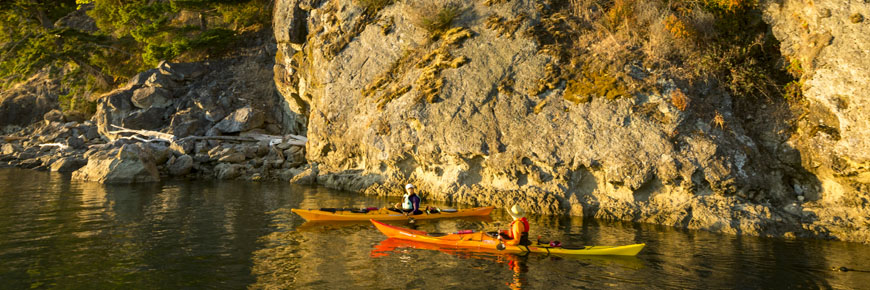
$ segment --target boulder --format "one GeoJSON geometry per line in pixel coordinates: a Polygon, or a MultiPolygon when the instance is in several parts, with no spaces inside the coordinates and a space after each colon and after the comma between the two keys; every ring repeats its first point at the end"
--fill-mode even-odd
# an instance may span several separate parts
{"type": "Polygon", "coordinates": [[[44,121],[45,119],[46,123],[56,122],[64,122],[64,113],[57,109],[55,109],[48,112],[43,115],[43,119],[44,121]]]}
{"type": "Polygon", "coordinates": [[[255,110],[249,106],[246,106],[235,111],[216,124],[214,128],[223,133],[237,133],[261,127],[264,123],[265,119],[263,113],[255,110]]]}
{"type": "Polygon", "coordinates": [[[170,89],[177,88],[178,84],[168,76],[161,73],[154,73],[150,75],[145,81],[143,85],[147,87],[157,87],[161,88],[170,89]]]}
{"type": "Polygon", "coordinates": [[[167,132],[174,135],[178,138],[194,135],[203,135],[211,123],[206,119],[204,114],[200,112],[194,112],[190,109],[186,109],[186,110],[178,112],[173,115],[167,132]]]}
{"type": "Polygon", "coordinates": [[[168,159],[172,156],[172,152],[170,148],[166,146],[160,144],[154,143],[143,144],[148,148],[155,164],[161,164],[166,163],[168,159]]]}
{"type": "Polygon", "coordinates": [[[185,154],[180,156],[170,165],[168,169],[170,174],[174,176],[181,176],[189,174],[192,168],[193,168],[194,162],[193,158],[189,155],[185,154]]]}
{"type": "Polygon", "coordinates": [[[89,140],[91,140],[100,137],[99,131],[98,130],[96,126],[91,125],[89,126],[85,126],[84,130],[84,137],[89,140]]]}
{"type": "Polygon", "coordinates": [[[138,110],[128,115],[127,117],[123,119],[122,126],[131,129],[156,130],[163,126],[163,119],[167,109],[153,107],[146,109],[138,110]]]}
{"type": "Polygon", "coordinates": [[[227,163],[239,163],[244,161],[245,159],[245,154],[240,152],[232,152],[232,153],[225,155],[221,156],[218,160],[218,162],[227,163]]]}
{"type": "Polygon", "coordinates": [[[164,61],[158,65],[158,69],[162,74],[170,76],[173,80],[180,81],[189,80],[197,78],[203,75],[205,71],[204,65],[197,63],[172,63],[164,61]]]}
{"type": "Polygon", "coordinates": [[[7,143],[2,145],[2,151],[0,151],[3,155],[11,155],[21,150],[20,146],[17,145],[12,143],[7,143]]]}
{"type": "Polygon", "coordinates": [[[190,154],[194,153],[195,145],[196,143],[193,141],[188,139],[182,140],[176,139],[171,143],[169,148],[175,155],[179,155],[190,154]]]}
{"type": "Polygon", "coordinates": [[[75,149],[81,149],[85,148],[85,140],[80,137],[76,136],[74,136],[67,139],[67,144],[70,148],[75,149]]]}
{"type": "Polygon", "coordinates": [[[63,157],[52,163],[51,162],[50,170],[54,172],[72,172],[77,170],[87,164],[87,160],[82,158],[74,157],[63,157]]]}
{"type": "Polygon", "coordinates": [[[37,158],[31,158],[22,161],[17,165],[20,167],[26,169],[32,169],[37,167],[43,164],[43,161],[37,158]]]}
{"type": "Polygon", "coordinates": [[[159,174],[151,156],[146,156],[147,153],[138,146],[134,144],[125,144],[121,148],[108,151],[101,152],[91,155],[86,165],[73,173],[73,178],[83,180],[100,182],[106,184],[124,184],[159,181],[159,174]]]}
{"type": "Polygon", "coordinates": [[[244,167],[243,165],[222,163],[215,166],[215,172],[218,179],[224,180],[233,179],[238,177],[242,175],[242,171],[244,167]]]}
{"type": "Polygon", "coordinates": [[[170,91],[160,87],[144,87],[134,91],[131,101],[136,107],[144,109],[151,108],[151,107],[162,108],[168,107],[171,103],[170,91]]]}
{"type": "Polygon", "coordinates": [[[318,170],[316,166],[311,167],[306,169],[294,175],[290,181],[291,183],[305,185],[314,185],[317,181],[318,170]]]}

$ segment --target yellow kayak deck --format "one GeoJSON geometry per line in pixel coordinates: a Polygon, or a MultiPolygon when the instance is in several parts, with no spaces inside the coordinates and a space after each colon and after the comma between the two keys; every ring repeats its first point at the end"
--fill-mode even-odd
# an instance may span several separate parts
{"type": "Polygon", "coordinates": [[[461,209],[454,212],[446,212],[405,216],[404,214],[385,209],[381,209],[364,213],[355,213],[348,211],[327,211],[307,209],[292,209],[291,211],[299,215],[308,221],[359,221],[374,220],[393,221],[408,220],[409,216],[415,219],[432,219],[462,217],[488,216],[495,207],[477,207],[479,208],[461,209]]]}
{"type": "Polygon", "coordinates": [[[575,248],[565,247],[551,247],[548,245],[534,243],[528,246],[507,246],[502,250],[498,250],[499,240],[482,232],[445,234],[437,235],[415,230],[388,225],[374,220],[370,221],[383,233],[389,237],[400,239],[434,244],[455,247],[471,248],[475,250],[493,252],[516,253],[523,253],[528,252],[561,255],[602,255],[635,256],[645,247],[645,244],[636,244],[621,246],[588,246],[575,248]]]}

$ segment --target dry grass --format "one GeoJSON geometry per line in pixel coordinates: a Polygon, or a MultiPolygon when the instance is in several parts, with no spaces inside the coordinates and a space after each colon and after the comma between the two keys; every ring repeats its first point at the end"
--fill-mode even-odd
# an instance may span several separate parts
{"type": "Polygon", "coordinates": [[[464,6],[460,2],[452,1],[416,1],[408,4],[410,7],[409,11],[410,21],[415,25],[425,30],[435,39],[453,26],[454,22],[465,10],[464,6]]]}
{"type": "Polygon", "coordinates": [[[677,109],[681,111],[685,111],[688,107],[690,100],[680,89],[675,89],[677,90],[672,91],[670,100],[672,105],[674,105],[677,109]]]}

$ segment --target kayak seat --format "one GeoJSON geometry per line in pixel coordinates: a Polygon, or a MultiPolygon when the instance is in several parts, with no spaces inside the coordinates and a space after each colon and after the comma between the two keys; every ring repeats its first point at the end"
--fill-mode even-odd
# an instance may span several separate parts
{"type": "Polygon", "coordinates": [[[486,232],[486,236],[487,235],[493,238],[498,238],[498,233],[497,231],[494,231],[490,232],[486,232]]]}
{"type": "Polygon", "coordinates": [[[427,233],[427,236],[432,237],[441,237],[446,236],[449,234],[447,233],[427,233]]]}
{"type": "Polygon", "coordinates": [[[561,246],[561,248],[569,250],[582,250],[586,248],[585,246],[561,246]]]}
{"type": "Polygon", "coordinates": [[[322,211],[334,213],[339,210],[335,208],[321,208],[318,210],[322,211]]]}

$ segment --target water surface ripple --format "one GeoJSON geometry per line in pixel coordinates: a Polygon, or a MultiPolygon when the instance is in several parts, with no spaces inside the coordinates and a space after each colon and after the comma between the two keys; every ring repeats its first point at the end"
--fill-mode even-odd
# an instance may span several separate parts
{"type": "MultiPolygon", "coordinates": [[[[381,206],[397,200],[362,196],[351,193],[279,183],[169,181],[156,184],[125,186],[108,186],[71,180],[67,175],[12,169],[0,170],[0,289],[48,288],[81,289],[106,288],[163,289],[193,288],[340,289],[457,289],[604,289],[868,289],[870,273],[861,271],[837,272],[829,268],[842,266],[859,270],[870,270],[870,247],[860,244],[811,240],[790,240],[730,236],[651,225],[600,221],[579,218],[531,217],[533,236],[541,235],[567,244],[606,245],[647,242],[647,246],[636,258],[600,257],[563,258],[540,255],[517,256],[438,248],[395,240],[388,240],[368,223],[306,224],[290,208],[381,206]]],[[[415,226],[420,230],[446,232],[462,229],[490,230],[505,226],[509,218],[503,210],[494,211],[492,220],[462,219],[418,222],[415,226]]]]}

